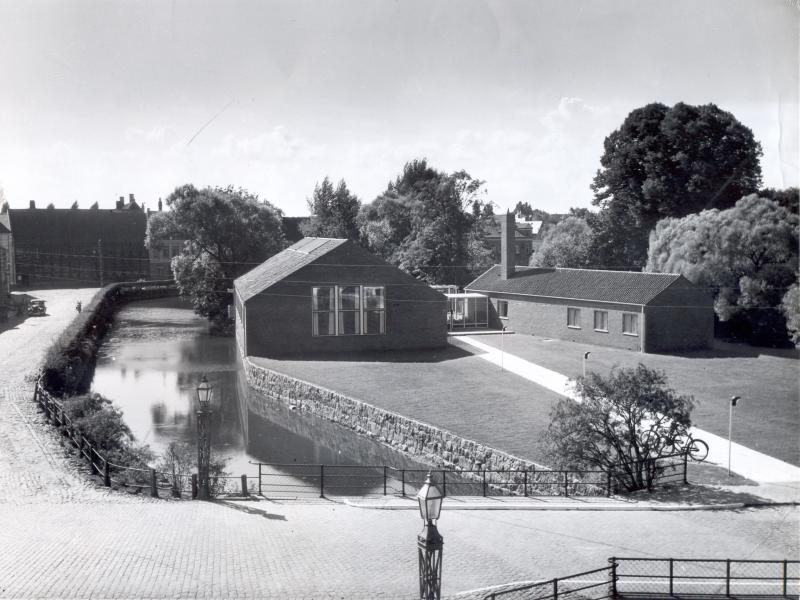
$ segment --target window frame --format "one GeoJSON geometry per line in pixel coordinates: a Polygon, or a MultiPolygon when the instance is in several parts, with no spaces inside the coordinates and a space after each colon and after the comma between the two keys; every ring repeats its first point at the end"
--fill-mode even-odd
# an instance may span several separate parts
{"type": "Polygon", "coordinates": [[[582,329],[581,324],[581,309],[578,307],[567,307],[567,327],[571,329],[582,329]],[[575,319],[570,319],[571,315],[575,315],[575,319]],[[574,323],[576,324],[571,324],[571,322],[574,323]]]}
{"type": "Polygon", "coordinates": [[[336,337],[368,335],[386,335],[387,331],[386,322],[386,285],[346,284],[342,285],[334,284],[330,285],[311,286],[312,337],[336,337]],[[325,311],[314,307],[317,290],[330,289],[333,293],[333,306],[325,311]],[[342,308],[342,300],[341,296],[343,288],[356,288],[357,308],[342,308]],[[333,333],[320,334],[317,319],[319,314],[333,314],[333,333]],[[366,302],[365,289],[380,289],[381,307],[366,309],[366,302]],[[380,314],[379,325],[380,331],[372,333],[365,333],[368,313],[376,313],[380,314]],[[344,325],[342,320],[345,314],[355,314],[356,332],[343,333],[344,325]]]}
{"type": "Polygon", "coordinates": [[[593,319],[594,331],[600,332],[607,333],[609,332],[608,327],[608,311],[600,309],[594,309],[593,319]],[[598,327],[597,319],[598,315],[603,315],[603,327],[598,327]]]}
{"type": "Polygon", "coordinates": [[[497,299],[497,311],[499,319],[508,319],[508,300],[503,300],[497,299]]]}
{"type": "Polygon", "coordinates": [[[622,312],[622,334],[628,336],[635,337],[639,337],[639,313],[622,312]],[[635,324],[634,331],[626,331],[626,319],[630,319],[630,323],[635,324]]]}

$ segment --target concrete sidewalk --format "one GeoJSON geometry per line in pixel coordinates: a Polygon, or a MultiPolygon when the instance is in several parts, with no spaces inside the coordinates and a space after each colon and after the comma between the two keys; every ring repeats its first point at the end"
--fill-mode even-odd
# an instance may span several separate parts
{"type": "MultiPolygon", "coordinates": [[[[558,394],[576,400],[576,395],[573,380],[566,376],[506,352],[467,336],[461,336],[458,340],[481,351],[480,357],[536,384],[558,394]]],[[[752,481],[765,484],[778,483],[800,483],[800,468],[734,442],[731,446],[732,463],[735,467],[734,472],[752,481]]],[[[710,432],[694,427],[690,431],[693,436],[702,439],[708,443],[709,451],[707,462],[719,465],[727,465],[728,453],[728,441],[710,432]]]]}

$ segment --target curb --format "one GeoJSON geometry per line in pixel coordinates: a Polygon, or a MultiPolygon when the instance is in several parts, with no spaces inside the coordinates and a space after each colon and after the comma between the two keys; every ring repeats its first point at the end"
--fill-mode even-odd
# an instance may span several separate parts
{"type": "MultiPolygon", "coordinates": [[[[473,511],[486,511],[495,510],[516,511],[520,510],[529,511],[699,511],[732,510],[751,508],[767,508],[785,506],[799,506],[800,502],[763,502],[747,503],[738,503],[704,504],[699,505],[679,504],[666,504],[662,505],[648,504],[628,504],[624,503],[614,504],[545,504],[541,505],[533,504],[466,504],[458,506],[449,505],[443,506],[443,510],[452,511],[468,510],[473,511]]],[[[372,510],[419,510],[415,504],[368,504],[345,499],[341,502],[350,507],[372,510]]]]}

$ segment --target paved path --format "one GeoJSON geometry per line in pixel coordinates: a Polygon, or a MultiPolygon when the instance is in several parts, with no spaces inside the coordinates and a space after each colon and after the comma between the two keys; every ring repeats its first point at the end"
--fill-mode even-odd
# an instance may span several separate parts
{"type": "MultiPolygon", "coordinates": [[[[573,380],[566,376],[498,349],[469,336],[459,336],[459,340],[481,351],[482,358],[551,391],[566,397],[576,399],[573,380]]],[[[761,483],[789,483],[800,482],[800,468],[733,442],[731,450],[733,470],[747,479],[761,483]]],[[[691,434],[706,441],[709,446],[708,461],[721,466],[726,466],[728,462],[728,440],[698,428],[691,428],[691,434]]]]}

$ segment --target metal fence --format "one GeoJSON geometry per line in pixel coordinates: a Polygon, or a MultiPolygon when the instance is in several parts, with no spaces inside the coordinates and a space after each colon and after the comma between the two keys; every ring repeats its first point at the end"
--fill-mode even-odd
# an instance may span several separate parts
{"type": "Polygon", "coordinates": [[[712,595],[717,596],[780,596],[797,598],[800,593],[800,561],[790,560],[773,561],[767,560],[703,559],[673,559],[611,558],[611,562],[615,566],[615,586],[618,597],[651,597],[712,595]]]}
{"type": "MultiPolygon", "coordinates": [[[[354,496],[385,495],[412,496],[424,482],[428,473],[445,496],[577,496],[590,497],[609,496],[617,490],[617,483],[613,471],[591,470],[554,470],[540,469],[494,470],[400,469],[385,465],[364,466],[284,463],[252,463],[258,467],[258,493],[267,497],[354,496]]],[[[685,456],[656,459],[664,462],[658,469],[665,474],[657,481],[661,483],[678,479],[685,480],[686,472],[685,456]]]]}
{"type": "Polygon", "coordinates": [[[757,598],[780,597],[797,599],[800,592],[800,561],[790,560],[683,559],[668,558],[660,559],[628,558],[611,557],[607,567],[546,581],[500,587],[484,596],[484,600],[556,600],[561,599],[602,600],[607,598],[652,600],[656,598],[745,597],[757,598]]]}

